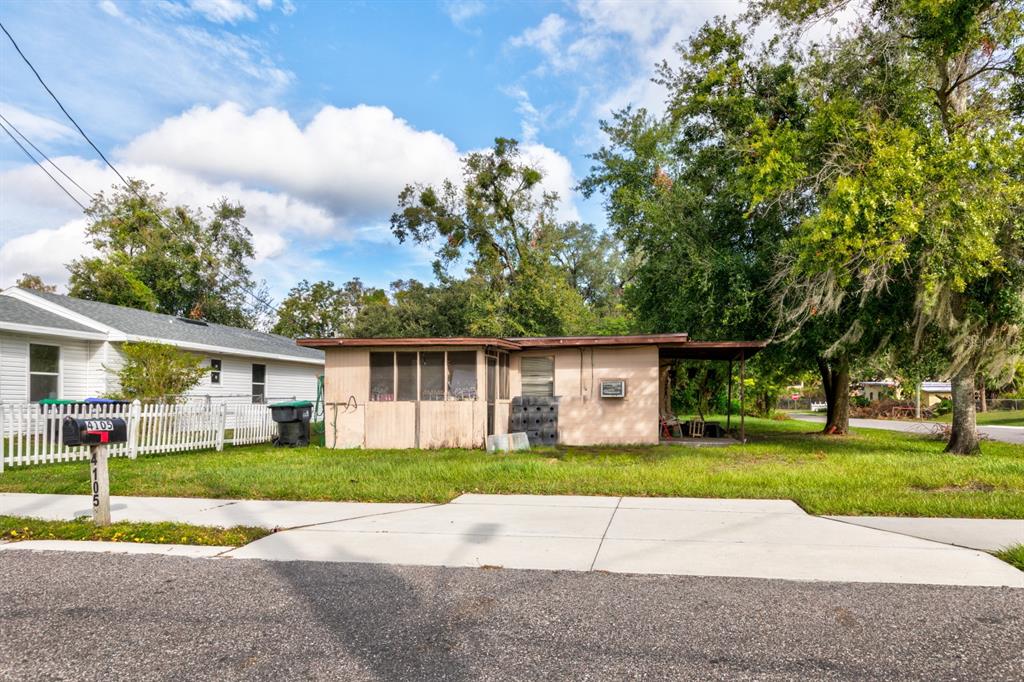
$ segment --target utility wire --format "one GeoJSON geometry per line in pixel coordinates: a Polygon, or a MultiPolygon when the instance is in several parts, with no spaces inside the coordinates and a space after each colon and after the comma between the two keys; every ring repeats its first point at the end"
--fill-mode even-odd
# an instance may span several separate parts
{"type": "MultiPolygon", "coordinates": [[[[33,73],[38,81],[82,136],[106,164],[136,197],[142,199],[135,189],[109,160],[85,132],[46,83],[32,63],[22,51],[13,37],[1,21],[0,28],[10,41],[19,55],[33,73]]],[[[4,129],[26,153],[38,165],[74,200],[85,210],[84,206],[76,199],[37,161],[24,148],[5,127],[4,129]]],[[[276,306],[258,296],[246,287],[240,287],[254,300],[274,312],[279,312],[276,306]]],[[[158,215],[157,220],[163,221],[158,215]]],[[[164,227],[169,227],[164,223],[164,227]]]]}
{"type": "Polygon", "coordinates": [[[83,212],[87,210],[85,206],[56,178],[35,158],[3,123],[0,123],[0,127],[13,140],[29,159],[33,161],[57,186],[61,188],[64,193],[81,208],[83,212]]]}
{"type": "Polygon", "coordinates": [[[61,168],[42,151],[13,124],[0,113],[0,119],[5,125],[11,129],[27,143],[36,152],[48,162],[68,180],[86,195],[91,198],[92,194],[75,181],[72,177],[61,168]]]}
{"type": "Polygon", "coordinates": [[[0,21],[0,27],[7,36],[15,49],[34,74],[39,82],[83,137],[97,153],[100,157],[118,176],[126,185],[128,184],[124,177],[113,165],[102,152],[93,142],[75,120],[57,97],[44,81],[39,73],[31,62],[22,51],[13,37],[4,25],[0,21]]]}

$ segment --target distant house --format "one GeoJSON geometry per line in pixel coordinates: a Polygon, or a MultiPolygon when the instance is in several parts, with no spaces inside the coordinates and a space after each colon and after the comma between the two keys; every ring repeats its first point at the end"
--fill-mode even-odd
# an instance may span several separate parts
{"type": "Polygon", "coordinates": [[[891,396],[894,390],[897,386],[897,381],[890,379],[884,379],[880,380],[872,380],[858,382],[863,395],[866,399],[873,402],[878,401],[891,396]]]}
{"type": "Polygon", "coordinates": [[[11,287],[0,294],[0,403],[35,402],[43,398],[83,399],[111,394],[118,390],[116,371],[123,363],[122,343],[141,340],[167,343],[200,356],[211,370],[191,393],[218,402],[261,402],[278,398],[315,398],[317,378],[324,373],[324,353],[318,349],[299,347],[291,338],[59,295],[11,287]]]}

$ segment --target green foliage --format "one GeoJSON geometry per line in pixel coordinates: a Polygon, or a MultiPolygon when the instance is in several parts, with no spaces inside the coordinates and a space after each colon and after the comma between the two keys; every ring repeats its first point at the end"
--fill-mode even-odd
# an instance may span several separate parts
{"type": "Polygon", "coordinates": [[[621,318],[615,309],[620,276],[615,263],[621,261],[611,240],[598,234],[593,227],[574,223],[559,224],[554,214],[558,195],[541,189],[542,174],[522,159],[517,141],[499,137],[491,150],[469,154],[464,160],[464,176],[461,186],[448,179],[440,187],[409,185],[399,195],[399,210],[391,218],[392,231],[400,241],[437,244],[435,270],[444,284],[453,282],[451,267],[468,265],[468,332],[475,335],[558,335],[591,332],[597,325],[597,319],[606,314],[621,318]]]}
{"type": "Polygon", "coordinates": [[[47,285],[40,276],[28,273],[23,273],[21,277],[16,281],[15,286],[20,288],[48,293],[55,293],[57,289],[56,285],[47,285]]]}
{"type": "Polygon", "coordinates": [[[940,416],[952,412],[953,406],[951,399],[942,398],[932,409],[933,413],[940,416]]]}
{"type": "Polygon", "coordinates": [[[293,338],[324,338],[340,336],[351,336],[358,315],[366,305],[386,298],[381,290],[364,286],[358,277],[339,287],[329,280],[312,283],[304,279],[290,290],[287,296],[278,307],[278,318],[272,332],[293,338]]]}
{"type": "Polygon", "coordinates": [[[169,206],[164,195],[142,181],[130,179],[131,188],[116,187],[111,194],[99,193],[85,214],[91,219],[86,234],[98,255],[78,258],[67,266],[70,272],[69,292],[72,296],[241,327],[252,327],[256,322],[259,310],[249,301],[256,286],[248,264],[254,256],[251,234],[244,224],[245,208],[222,200],[209,207],[209,214],[184,206],[169,206]]]}
{"type": "Polygon", "coordinates": [[[1012,565],[1022,571],[1024,571],[1024,544],[1012,546],[995,553],[996,557],[1012,565]]]}
{"type": "Polygon", "coordinates": [[[471,316],[470,304],[472,285],[469,281],[444,278],[437,285],[427,285],[415,280],[392,282],[390,298],[381,292],[366,300],[353,321],[352,337],[444,337],[469,335],[471,316]]]}
{"type": "Polygon", "coordinates": [[[201,357],[181,350],[171,345],[157,342],[141,341],[122,344],[121,349],[125,361],[116,373],[121,387],[118,396],[128,400],[175,402],[184,394],[196,386],[209,369],[201,357]]]}

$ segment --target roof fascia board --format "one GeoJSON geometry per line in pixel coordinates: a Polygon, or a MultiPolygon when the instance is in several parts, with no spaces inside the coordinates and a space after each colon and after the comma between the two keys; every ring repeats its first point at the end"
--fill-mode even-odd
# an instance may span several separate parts
{"type": "Polygon", "coordinates": [[[102,332],[74,330],[52,327],[6,322],[0,322],[0,331],[37,335],[52,336],[88,340],[100,340],[104,341],[108,339],[108,335],[102,332]]]}
{"type": "Polygon", "coordinates": [[[54,302],[41,298],[21,289],[14,288],[3,292],[3,294],[80,324],[106,334],[117,334],[121,331],[98,322],[93,319],[70,310],[54,302]]]}
{"type": "Polygon", "coordinates": [[[132,335],[118,341],[144,341],[168,344],[185,350],[202,352],[217,355],[228,355],[258,358],[318,365],[325,365],[325,360],[304,357],[254,351],[247,351],[234,348],[178,341],[169,339],[136,335],[132,335]]]}

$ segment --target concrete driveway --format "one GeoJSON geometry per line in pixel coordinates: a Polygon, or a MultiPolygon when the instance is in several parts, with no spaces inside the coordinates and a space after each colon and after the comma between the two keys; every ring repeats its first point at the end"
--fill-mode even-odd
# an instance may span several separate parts
{"type": "MultiPolygon", "coordinates": [[[[253,525],[285,529],[238,549],[217,552],[217,556],[282,561],[321,561],[457,567],[481,567],[790,579],[798,580],[1024,587],[1024,574],[984,552],[806,514],[794,502],[783,500],[754,500],[466,494],[442,505],[248,501],[114,497],[113,520],[178,521],[204,525],[253,525]]],[[[87,508],[85,496],[0,494],[0,514],[67,519],[87,508]]],[[[47,544],[13,543],[0,549],[75,548],[51,541],[47,544]]]]}
{"type": "MultiPolygon", "coordinates": [[[[941,422],[878,419],[850,418],[850,426],[856,428],[869,428],[927,435],[933,434],[941,422]]],[[[992,440],[1015,444],[1024,445],[1024,427],[996,425],[978,425],[977,429],[980,434],[992,440]]],[[[824,415],[800,414],[792,414],[792,418],[797,420],[823,424],[826,419],[824,415]]]]}

